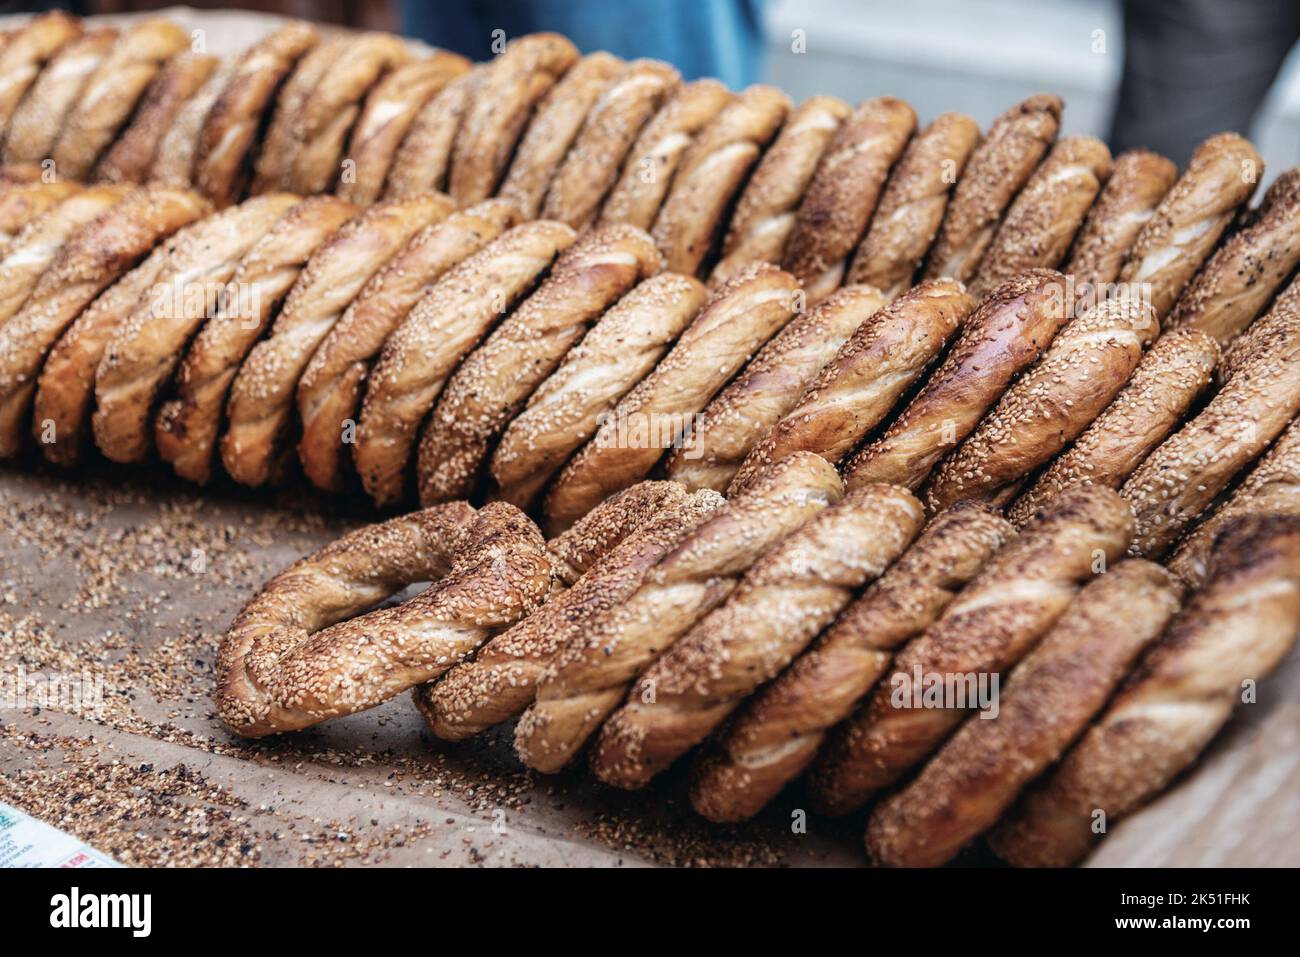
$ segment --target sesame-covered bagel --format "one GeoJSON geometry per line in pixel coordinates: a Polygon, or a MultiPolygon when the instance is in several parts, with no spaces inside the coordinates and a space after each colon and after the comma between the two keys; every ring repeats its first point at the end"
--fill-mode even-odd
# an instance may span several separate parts
{"type": "Polygon", "coordinates": [[[242,610],[223,639],[218,654],[217,712],[225,724],[236,733],[249,738],[309,727],[323,720],[370,708],[444,672],[501,628],[531,613],[545,598],[551,585],[551,564],[536,526],[513,506],[496,502],[477,512],[465,503],[453,503],[417,512],[354,532],[278,575],[242,610]],[[352,618],[410,584],[427,580],[434,584],[409,601],[352,618]]]}

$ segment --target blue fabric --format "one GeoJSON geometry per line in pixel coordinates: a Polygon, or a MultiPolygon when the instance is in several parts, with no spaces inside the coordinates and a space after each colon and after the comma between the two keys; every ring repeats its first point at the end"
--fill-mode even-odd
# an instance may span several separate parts
{"type": "Polygon", "coordinates": [[[546,29],[567,35],[584,53],[603,49],[625,58],[652,57],[672,63],[689,80],[712,75],[736,90],[756,81],[761,67],[762,40],[757,0],[554,0],[401,0],[402,31],[440,47],[458,52],[479,61],[492,57],[492,31],[504,29],[507,39],[546,29]]]}

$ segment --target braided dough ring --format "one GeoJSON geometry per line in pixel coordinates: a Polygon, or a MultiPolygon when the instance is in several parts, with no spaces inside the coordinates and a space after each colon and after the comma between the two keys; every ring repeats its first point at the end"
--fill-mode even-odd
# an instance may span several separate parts
{"type": "Polygon", "coordinates": [[[452,210],[449,199],[439,193],[403,201],[374,204],[343,226],[313,253],[288,295],[266,338],[253,347],[231,386],[227,410],[227,428],[221,442],[222,461],[228,473],[238,482],[255,486],[269,481],[281,458],[292,422],[295,392],[299,378],[317,346],[364,287],[367,281],[419,231],[430,223],[443,218],[452,210]]]}
{"type": "Polygon", "coordinates": [[[379,198],[397,150],[420,109],[449,83],[470,69],[469,61],[459,55],[437,50],[432,56],[400,66],[381,79],[368,94],[351,135],[346,156],[353,164],[352,176],[343,176],[338,191],[340,196],[362,205],[373,203],[379,198]]]}
{"type": "Polygon", "coordinates": [[[490,470],[497,485],[496,497],[528,509],[557,470],[595,433],[601,420],[612,411],[621,398],[649,374],[679,335],[697,315],[708,297],[702,284],[695,279],[672,273],[661,273],[637,285],[604,314],[581,341],[571,349],[558,369],[537,388],[524,410],[509,424],[497,447],[490,470]]]}
{"type": "Polygon", "coordinates": [[[296,399],[303,432],[297,450],[305,474],[319,488],[342,492],[351,463],[344,441],[344,428],[356,422],[363,384],[386,339],[417,303],[447,271],[471,256],[520,220],[515,208],[502,200],[488,200],[427,227],[371,279],[317,348],[298,383],[296,399]]]}
{"type": "Polygon", "coordinates": [[[313,253],[355,214],[356,206],[328,194],[308,198],[294,206],[264,234],[242,259],[231,281],[232,295],[224,299],[196,335],[178,369],[175,384],[176,397],[163,403],[155,420],[155,439],[160,457],[173,465],[178,475],[202,484],[210,478],[216,441],[228,391],[245,357],[260,337],[313,253]]]}
{"type": "MultiPolygon", "coordinates": [[[[24,308],[0,329],[0,458],[16,451],[42,361],[52,345],[74,319],[104,289],[178,229],[209,211],[207,203],[191,192],[159,189],[134,191],[98,219],[73,235],[37,284],[24,308]]],[[[63,440],[56,430],[47,434],[40,421],[34,431],[47,444],[63,440]]]]}
{"type": "Polygon", "coordinates": [[[142,183],[149,174],[161,139],[170,128],[184,105],[203,85],[213,72],[218,62],[218,58],[194,53],[183,53],[169,60],[148,87],[131,119],[97,163],[93,177],[96,181],[122,183],[142,183]]]}
{"type": "Polygon", "coordinates": [[[579,60],[551,90],[542,101],[521,140],[505,179],[497,193],[497,197],[514,204],[527,219],[537,218],[551,182],[592,109],[627,66],[622,59],[604,52],[595,52],[579,60]]]}
{"type": "Polygon", "coordinates": [[[49,209],[82,189],[81,185],[67,181],[42,182],[38,179],[33,182],[7,186],[0,197],[0,257],[7,254],[11,244],[19,232],[49,209]]]}
{"type": "Polygon", "coordinates": [[[287,188],[297,150],[296,130],[308,100],[327,70],[341,59],[354,37],[345,34],[330,36],[301,58],[277,94],[275,110],[254,162],[254,173],[250,193],[257,194],[287,188]]]}
{"type": "Polygon", "coordinates": [[[638,60],[631,63],[594,106],[549,186],[542,212],[543,217],[567,223],[577,229],[585,228],[595,220],[606,195],[617,179],[626,157],[644,126],[680,85],[680,74],[668,64],[653,60],[638,60]]]}
{"type": "Polygon", "coordinates": [[[406,491],[406,468],[418,429],[457,364],[520,297],[527,293],[560,252],[575,241],[574,231],[562,224],[541,220],[518,225],[448,272],[428,292],[386,341],[368,381],[352,453],[364,489],[382,506],[399,500],[406,491]]]}
{"type": "Polygon", "coordinates": [[[679,164],[697,136],[734,97],[724,85],[709,77],[681,86],[673,97],[644,127],[628,154],[618,181],[611,190],[602,208],[599,220],[601,224],[624,223],[649,231],[669,190],[679,164]]]}
{"type": "Polygon", "coordinates": [[[514,718],[532,703],[538,681],[558,650],[585,631],[596,618],[626,600],[640,586],[647,572],[687,535],[726,504],[724,499],[714,492],[688,493],[675,482],[643,482],[606,501],[560,537],[586,533],[586,526],[611,519],[628,532],[610,546],[565,593],[553,597],[540,611],[487,642],[472,659],[456,666],[439,681],[416,690],[415,699],[431,730],[443,740],[462,740],[514,718]]]}
{"type": "Polygon", "coordinates": [[[154,403],[181,359],[181,350],[213,310],[244,255],[265,232],[299,200],[290,194],[272,194],[255,198],[203,220],[198,229],[187,231],[147,296],[142,298],[128,318],[116,329],[97,370],[95,388],[96,408],[92,420],[96,443],[105,456],[120,463],[144,461],[153,446],[152,414],[154,403]]]}
{"type": "Polygon", "coordinates": [[[193,186],[201,135],[208,115],[238,67],[237,61],[226,60],[220,62],[201,88],[184,103],[159,141],[148,179],[151,184],[176,188],[189,188],[193,186]]]}
{"type": "Polygon", "coordinates": [[[480,202],[493,194],[506,170],[517,143],[537,104],[578,59],[578,51],[568,39],[553,33],[538,33],[514,39],[488,68],[463,119],[461,129],[457,136],[450,170],[448,191],[461,206],[480,202]]]}
{"type": "Polygon", "coordinates": [[[76,107],[66,122],[52,154],[59,175],[79,179],[87,177],[98,159],[130,117],[144,91],[169,59],[189,47],[189,37],[180,27],[168,20],[151,19],[139,21],[122,35],[87,82],[76,107]]]}
{"type": "Polygon", "coordinates": [[[465,503],[453,503],[414,513],[354,532],[278,575],[239,613],[219,649],[216,703],[220,718],[237,735],[252,737],[306,728],[327,719],[366,710],[446,671],[499,629],[533,612],[545,599],[551,584],[551,565],[539,531],[525,515],[506,503],[491,503],[477,513],[465,503]],[[430,588],[405,603],[352,618],[413,582],[432,580],[430,588]]]}
{"type": "Polygon", "coordinates": [[[832,96],[814,96],[803,103],[790,115],[774,142],[761,159],[734,210],[722,248],[722,258],[710,274],[709,285],[715,288],[756,262],[780,263],[790,234],[794,227],[798,207],[827,148],[852,110],[844,101],[832,96]]]}
{"type": "Polygon", "coordinates": [[[116,41],[119,32],[112,28],[92,29],[63,46],[36,79],[30,90],[13,112],[5,131],[3,158],[5,164],[24,163],[38,163],[50,156],[66,118],[74,108],[87,81],[116,41]]]}
{"type": "Polygon", "coordinates": [[[412,60],[412,53],[404,40],[391,34],[371,33],[355,38],[328,68],[306,101],[294,127],[295,151],[288,178],[290,190],[306,195],[328,191],[339,178],[344,148],[349,133],[361,110],[362,102],[373,85],[388,72],[399,68],[412,60]]]}
{"type": "MultiPolygon", "coordinates": [[[[61,49],[81,36],[82,26],[78,18],[58,10],[34,17],[18,29],[0,51],[0,132],[9,133],[8,125],[32,83],[37,81],[45,66],[61,49]]],[[[46,122],[56,118],[46,116],[46,122]]]]}
{"type": "Polygon", "coordinates": [[[302,56],[317,44],[318,36],[314,28],[304,22],[294,20],[253,45],[240,58],[236,67],[205,115],[197,140],[197,154],[192,176],[196,187],[220,209],[234,201],[242,190],[249,171],[249,154],[266,109],[285,77],[302,56]]]}
{"type": "Polygon", "coordinates": [[[422,505],[469,496],[474,489],[493,442],[536,387],[554,370],[568,350],[600,316],[637,282],[658,272],[662,260],[651,238],[642,231],[624,224],[590,230],[560,255],[546,280],[469,355],[447,382],[421,438],[418,451],[419,494],[422,505]]]}
{"type": "Polygon", "coordinates": [[[416,116],[397,150],[387,177],[384,195],[385,200],[401,199],[436,191],[446,191],[454,142],[476,90],[487,72],[487,65],[479,65],[451,82],[427,103],[416,116]]]}

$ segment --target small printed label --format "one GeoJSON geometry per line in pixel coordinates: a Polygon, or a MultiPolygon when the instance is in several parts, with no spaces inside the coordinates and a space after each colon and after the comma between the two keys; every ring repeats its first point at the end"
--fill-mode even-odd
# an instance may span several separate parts
{"type": "Polygon", "coordinates": [[[121,865],[70,835],[56,829],[6,804],[0,803],[0,868],[59,868],[120,867],[121,865]]]}

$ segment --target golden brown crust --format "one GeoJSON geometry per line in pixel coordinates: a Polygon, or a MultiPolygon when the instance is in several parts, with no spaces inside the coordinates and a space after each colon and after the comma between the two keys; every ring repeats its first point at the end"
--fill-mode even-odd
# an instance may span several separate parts
{"type": "Polygon", "coordinates": [[[1192,763],[1230,716],[1241,697],[1243,682],[1259,682],[1287,655],[1300,629],[1300,520],[1293,516],[1263,516],[1238,519],[1219,538],[1210,578],[1126,682],[1106,710],[1040,787],[1035,787],[991,837],[992,848],[1007,861],[1020,866],[1064,866],[1079,860],[1097,838],[1093,825],[1101,811],[1107,828],[1149,801],[1192,763]]]}
{"type": "Polygon", "coordinates": [[[622,399],[587,444],[560,473],[546,497],[545,508],[551,534],[563,529],[605,498],[645,477],[669,447],[687,437],[697,415],[746,361],[794,316],[797,289],[794,279],[774,266],[759,264],[719,289],[655,370],[622,399]]]}
{"type": "Polygon", "coordinates": [[[123,198],[127,192],[125,188],[114,186],[96,186],[71,193],[25,225],[4,249],[0,261],[0,326],[4,325],[18,312],[63,246],[78,230],[92,222],[123,198]]]}
{"type": "Polygon", "coordinates": [[[982,300],[1003,282],[1031,268],[1056,268],[1064,258],[1076,234],[1111,170],[1111,153],[1104,143],[1092,137],[1074,136],[1059,140],[1013,201],[997,230],[970,286],[970,293],[978,300],[982,300]]]}
{"type": "Polygon", "coordinates": [[[1223,133],[1204,141],[1196,150],[1186,170],[1160,204],[1151,220],[1141,230],[1120,274],[1119,281],[1149,287],[1149,297],[1162,322],[1186,284],[1199,269],[1242,204],[1249,201],[1264,165],[1251,143],[1236,134],[1223,133]]]}
{"type": "Polygon", "coordinates": [[[265,586],[234,621],[218,652],[217,710],[224,723],[237,734],[250,738],[313,726],[320,721],[370,708],[445,671],[500,629],[529,614],[544,601],[551,583],[550,565],[539,531],[520,511],[504,503],[492,503],[476,513],[466,503],[453,503],[359,530],[288,569],[265,586]],[[433,579],[431,587],[407,602],[351,618],[409,583],[433,579]]]}
{"type": "Polygon", "coordinates": [[[421,437],[418,452],[418,492],[422,505],[468,497],[476,490],[494,441],[535,389],[557,366],[568,350],[606,310],[638,282],[658,272],[662,260],[651,238],[642,231],[625,224],[591,229],[560,255],[545,281],[462,362],[441,393],[421,437]]]}
{"type": "Polygon", "coordinates": [[[60,11],[53,11],[35,16],[18,28],[0,50],[0,136],[7,134],[9,124],[25,95],[49,61],[57,55],[61,49],[81,35],[82,25],[80,19],[60,11]]]}
{"type": "Polygon", "coordinates": [[[303,432],[297,450],[305,474],[319,488],[342,492],[352,464],[345,443],[345,430],[355,426],[363,386],[373,362],[387,338],[424,294],[450,269],[476,253],[520,220],[515,208],[502,200],[489,200],[426,227],[373,276],[317,348],[298,383],[295,397],[303,432]]]}
{"type": "Polygon", "coordinates": [[[982,142],[975,149],[955,189],[937,240],[930,252],[924,274],[925,278],[950,277],[966,282],[975,274],[992,238],[997,224],[1015,196],[1028,180],[1058,133],[1063,103],[1057,96],[1037,94],[1014,106],[996,119],[982,142]]]}
{"type": "Polygon", "coordinates": [[[813,96],[792,112],[770,148],[764,154],[743,192],[731,217],[722,249],[722,258],[710,274],[709,286],[719,286],[751,264],[759,262],[781,263],[790,233],[794,228],[797,211],[823,156],[852,110],[844,101],[832,96],[813,96]]]}
{"type": "Polygon", "coordinates": [[[379,198],[400,145],[422,107],[448,84],[470,70],[470,62],[460,55],[437,50],[432,56],[397,67],[377,83],[368,94],[352,132],[345,158],[351,161],[350,175],[345,172],[338,190],[339,196],[362,205],[375,202],[379,198]]]}
{"type": "Polygon", "coordinates": [[[1219,533],[1235,519],[1242,516],[1275,514],[1300,515],[1300,419],[1293,419],[1270,449],[1251,470],[1223,504],[1180,542],[1176,551],[1166,564],[1169,569],[1192,588],[1203,587],[1210,570],[1210,556],[1219,533]]]}
{"type": "Polygon", "coordinates": [[[309,99],[327,70],[341,59],[353,39],[350,35],[335,35],[325,38],[300,59],[276,95],[276,103],[271,122],[261,142],[254,164],[254,173],[249,193],[256,194],[287,188],[297,150],[296,129],[309,99]]]}
{"type": "Polygon", "coordinates": [[[601,224],[622,223],[650,230],[668,193],[679,166],[696,138],[733,99],[733,94],[716,80],[705,78],[681,86],[670,100],[644,127],[628,154],[621,174],[602,206],[599,220],[601,224]]]}
{"type": "Polygon", "coordinates": [[[235,72],[237,61],[226,60],[219,62],[202,87],[182,105],[169,128],[161,136],[148,177],[149,182],[153,185],[175,188],[192,188],[201,134],[208,114],[235,72]]]}
{"type": "Polygon", "coordinates": [[[416,702],[432,732],[444,740],[462,740],[514,718],[532,703],[537,683],[554,655],[567,643],[583,633],[595,619],[628,599],[641,585],[650,569],[699,525],[725,505],[725,499],[710,491],[688,494],[681,486],[670,482],[641,483],[603,503],[569,531],[574,531],[609,509],[624,512],[632,507],[628,499],[648,487],[658,493],[653,505],[621,540],[613,544],[566,592],[550,600],[538,612],[499,635],[479,649],[473,660],[460,663],[435,684],[422,686],[415,694],[416,702]]]}
{"type": "Polygon", "coordinates": [[[853,259],[845,282],[876,285],[890,301],[911,287],[913,279],[942,224],[954,183],[958,182],[980,138],[980,126],[968,116],[958,113],[943,113],[913,138],[889,177],[866,234],[853,259]]]}
{"type": "Polygon", "coordinates": [[[221,441],[221,457],[227,472],[239,483],[256,486],[270,481],[287,451],[286,447],[292,427],[296,384],[316,348],[372,276],[405,246],[418,231],[449,214],[453,206],[447,196],[435,195],[370,206],[341,227],[314,252],[292,287],[266,338],[252,348],[231,385],[226,411],[227,426],[221,441]]]}
{"type": "Polygon", "coordinates": [[[385,183],[384,200],[404,199],[434,191],[446,191],[454,143],[465,114],[489,67],[480,64],[448,84],[419,111],[398,148],[385,183]]]}
{"type": "Polygon", "coordinates": [[[1030,519],[1035,512],[1067,488],[1077,485],[1099,484],[1117,490],[1150,453],[1173,432],[1210,381],[1219,356],[1219,349],[1210,337],[1192,330],[1180,330],[1163,335],[1139,362],[1126,385],[1068,449],[1055,458],[1030,489],[1019,496],[1007,511],[1007,518],[1018,527],[1030,519]]]}
{"type": "Polygon", "coordinates": [[[1231,237],[1213,255],[1182,292],[1168,320],[1170,328],[1191,328],[1209,333],[1224,347],[1250,324],[1300,262],[1300,168],[1282,173],[1266,193],[1258,220],[1231,237]]]}
{"type": "Polygon", "coordinates": [[[1108,295],[1109,288],[1118,278],[1124,263],[1140,231],[1152,217],[1178,176],[1177,166],[1165,157],[1145,150],[1128,150],[1116,159],[1110,176],[1079,231],[1062,271],[1076,282],[1077,298],[1088,308],[1108,295]]]}
{"type": "Polygon", "coordinates": [[[319,37],[314,28],[302,21],[291,21],[255,44],[242,55],[228,80],[205,114],[196,142],[197,151],[192,169],[193,180],[198,189],[220,209],[238,199],[251,172],[251,151],[265,112],[284,79],[303,56],[318,43],[319,37]]]}
{"type": "Polygon", "coordinates": [[[922,486],[941,457],[964,440],[1022,370],[1037,360],[1066,320],[1069,305],[1064,294],[1065,278],[1053,270],[1033,269],[998,286],[963,325],[961,333],[941,365],[883,435],[856,452],[841,469],[849,489],[869,482],[890,482],[914,491],[922,486]]]}
{"type": "Polygon", "coordinates": [[[1232,340],[1226,348],[1222,349],[1222,358],[1216,370],[1216,381],[1221,384],[1230,379],[1241,366],[1251,361],[1251,356],[1270,341],[1290,335],[1293,327],[1300,323],[1300,276],[1291,282],[1276,298],[1265,315],[1232,340]]]}
{"type": "Polygon", "coordinates": [[[854,716],[837,730],[819,762],[813,781],[831,780],[831,787],[816,786],[814,794],[831,793],[839,811],[859,806],[875,792],[889,786],[928,755],[971,711],[949,699],[943,707],[921,706],[919,696],[927,683],[940,678],[1001,674],[1013,667],[1052,627],[1084,584],[1122,556],[1132,537],[1133,517],[1125,502],[1109,488],[1072,488],[1037,515],[1034,521],[996,553],[977,578],[964,588],[934,623],[896,655],[890,677],[884,679],[854,716]]]}
{"type": "Polygon", "coordinates": [[[771,86],[754,85],[733,98],[697,136],[677,167],[670,189],[651,230],[665,258],[666,269],[686,275],[697,275],[721,230],[724,215],[769,142],[775,136],[791,106],[787,95],[771,86]]]}
{"type": "Polygon", "coordinates": [[[89,175],[97,160],[129,118],[146,89],[168,60],[189,47],[189,37],[179,26],[167,20],[147,19],[136,22],[122,34],[87,81],[77,104],[65,122],[53,152],[53,158],[60,176],[83,179],[89,175]]]}
{"type": "Polygon", "coordinates": [[[76,465],[89,441],[96,371],[109,341],[157,280],[172,253],[187,233],[202,228],[201,220],[182,230],[158,247],[140,264],[99,295],[72,323],[56,343],[46,359],[37,386],[33,408],[33,426],[52,431],[58,442],[39,444],[46,460],[65,466],[76,465]]]}
{"type": "Polygon", "coordinates": [[[969,719],[906,787],[884,799],[872,812],[866,835],[867,848],[875,862],[891,866],[939,866],[950,860],[970,841],[993,825],[1027,783],[1054,763],[1095,714],[1141,652],[1158,637],[1180,606],[1182,587],[1162,567],[1139,559],[1126,560],[1082,589],[1051,631],[1019,664],[999,696],[996,720],[969,719]]]}
{"type": "Polygon", "coordinates": [[[543,206],[542,216],[582,229],[594,222],[608,191],[613,187],[626,158],[642,129],[680,85],[680,74],[668,64],[654,60],[636,60],[629,64],[623,73],[595,104],[549,186],[543,206]]]}
{"type": "Polygon", "coordinates": [[[7,125],[0,124],[4,131],[4,163],[38,163],[50,157],[65,120],[76,104],[87,81],[116,41],[119,32],[113,28],[90,29],[60,48],[32,84],[29,90],[13,111],[7,125]]]}
{"type": "Polygon", "coordinates": [[[743,461],[730,486],[730,495],[746,486],[773,463],[798,450],[815,452],[836,465],[867,433],[883,421],[901,395],[917,380],[974,307],[961,284],[947,279],[923,282],[861,324],[810,384],[794,407],[762,436],[743,461]]]}
{"type": "Polygon", "coordinates": [[[671,451],[664,465],[665,476],[693,488],[711,488],[720,492],[729,486],[739,467],[766,430],[777,423],[799,401],[808,385],[853,333],[887,303],[876,288],[861,286],[840,289],[809,311],[800,313],[766,344],[740,374],[707,405],[692,432],[690,445],[671,451]]]}
{"type": "Polygon", "coordinates": [[[238,265],[253,243],[298,201],[287,193],[258,197],[204,219],[198,229],[186,231],[153,287],[114,332],[96,371],[95,410],[92,421],[96,444],[105,456],[119,463],[144,461],[153,447],[152,415],[155,401],[180,361],[182,349],[210,313],[238,265]]]}
{"type": "Polygon", "coordinates": [[[1276,334],[1260,339],[1205,408],[1152,453],[1122,486],[1121,493],[1137,514],[1138,529],[1132,552],[1136,556],[1158,559],[1237,474],[1265,450],[1300,409],[1300,316],[1291,311],[1273,313],[1263,321],[1276,326],[1276,334]]]}
{"type": "MultiPolygon", "coordinates": [[[[752,817],[811,762],[830,729],[848,716],[854,705],[886,671],[895,648],[920,634],[1014,532],[1004,519],[972,502],[937,515],[895,563],[835,620],[834,624],[779,677],[749,700],[713,749],[703,752],[695,763],[690,792],[693,808],[712,821],[736,821],[752,817]]],[[[848,803],[836,793],[834,780],[821,779],[819,803],[836,814],[847,811],[835,802],[848,803]]]]}
{"type": "MultiPolygon", "coordinates": [[[[139,190],[128,194],[106,212],[71,235],[36,286],[24,307],[0,328],[0,458],[17,453],[26,425],[32,397],[45,355],[64,330],[95,297],[175,231],[208,211],[208,205],[194,193],[169,190],[139,190]]],[[[43,444],[57,443],[64,438],[38,421],[34,433],[43,444]]]]}
{"type": "Polygon", "coordinates": [[[842,498],[842,486],[831,465],[814,455],[801,453],[778,464],[743,495],[733,498],[656,564],[631,596],[596,617],[560,649],[537,684],[537,698],[520,719],[515,732],[515,748],[523,763],[546,774],[558,771],[574,757],[603,720],[624,698],[627,688],[640,671],[730,594],[746,569],[764,552],[814,515],[842,498]]]}
{"type": "Polygon", "coordinates": [[[916,113],[906,102],[890,97],[879,97],[859,105],[845,121],[823,155],[798,211],[784,254],[783,265],[806,288],[810,302],[817,303],[841,285],[850,257],[861,239],[879,199],[887,177],[916,128],[916,113]]]}
{"type": "Polygon", "coordinates": [[[774,678],[850,600],[855,590],[881,574],[921,530],[925,509],[908,491],[892,485],[862,486],[797,529],[752,564],[726,602],[698,623],[642,673],[630,690],[627,702],[604,723],[592,753],[592,769],[601,781],[622,788],[639,788],[714,730],[759,685],[774,678]]]}
{"type": "Polygon", "coordinates": [[[141,183],[148,177],[161,139],[174,122],[184,105],[202,86],[215,69],[218,58],[194,53],[182,53],[169,60],[149,85],[132,117],[96,165],[93,178],[98,181],[121,183],[141,183]]]}
{"type": "Polygon", "coordinates": [[[162,404],[153,425],[159,457],[171,464],[179,476],[204,484],[211,476],[215,447],[229,388],[243,360],[264,331],[314,251],[357,212],[353,205],[335,197],[322,195],[304,199],[283,216],[247,251],[232,277],[229,292],[196,334],[178,368],[175,383],[176,396],[162,404]]]}
{"type": "Polygon", "coordinates": [[[501,314],[529,291],[559,253],[577,238],[570,227],[542,220],[518,225],[448,272],[432,287],[388,338],[368,379],[352,452],[357,471],[368,494],[382,505],[397,502],[407,491],[408,462],[420,426],[456,365],[491,329],[501,314]]]}
{"type": "Polygon", "coordinates": [[[39,180],[33,182],[13,185],[0,194],[0,258],[7,253],[10,245],[20,231],[49,209],[80,190],[80,184],[67,181],[44,182],[39,180]]]}
{"type": "Polygon", "coordinates": [[[708,295],[697,279],[663,272],[640,283],[602,316],[550,377],[536,389],[524,410],[509,424],[496,449],[490,470],[498,486],[496,496],[524,508],[531,506],[545,485],[572,453],[590,439],[621,398],[651,372],[655,365],[704,305],[708,295]]]}
{"type": "Polygon", "coordinates": [[[578,59],[579,53],[569,40],[555,33],[536,33],[512,40],[487,69],[465,114],[455,143],[447,190],[461,206],[482,201],[494,193],[508,166],[516,145],[537,104],[578,59]]]}
{"type": "Polygon", "coordinates": [[[394,35],[376,32],[359,35],[345,46],[307,97],[293,126],[293,157],[287,176],[288,189],[306,195],[328,191],[340,178],[345,145],[368,92],[387,73],[406,65],[414,56],[405,41],[394,35]]]}
{"type": "Polygon", "coordinates": [[[619,57],[603,52],[595,52],[580,59],[554,86],[540,103],[520,142],[497,196],[515,205],[526,218],[537,218],[551,182],[592,109],[625,69],[626,65],[619,57]]]}
{"type": "Polygon", "coordinates": [[[927,505],[935,511],[969,497],[1005,503],[1029,474],[1055,456],[1096,418],[1126,383],[1141,358],[1145,347],[1160,331],[1151,305],[1136,299],[1107,300],[1066,324],[1040,359],[1013,384],[962,445],[944,459],[937,468],[927,488],[927,505]]]}

